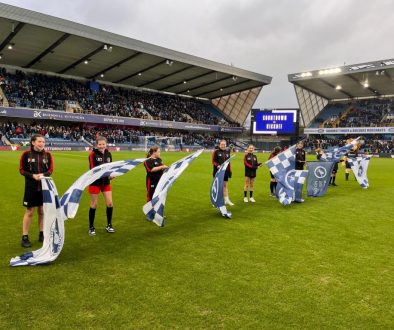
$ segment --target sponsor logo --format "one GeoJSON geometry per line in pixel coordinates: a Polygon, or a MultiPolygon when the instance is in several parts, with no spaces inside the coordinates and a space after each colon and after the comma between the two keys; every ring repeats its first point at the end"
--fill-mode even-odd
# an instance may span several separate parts
{"type": "Polygon", "coordinates": [[[41,111],[34,111],[33,116],[35,118],[41,118],[42,116],[41,115],[41,111]]]}

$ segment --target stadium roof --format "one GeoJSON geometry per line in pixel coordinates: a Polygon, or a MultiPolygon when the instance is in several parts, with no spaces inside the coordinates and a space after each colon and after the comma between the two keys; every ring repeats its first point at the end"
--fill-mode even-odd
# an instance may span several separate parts
{"type": "Polygon", "coordinates": [[[394,95],[394,59],[383,60],[332,68],[288,74],[288,79],[294,86],[301,113],[301,125],[306,127],[312,123],[314,119],[329,102],[340,101],[346,101],[354,99],[383,97],[394,95]]]}
{"type": "Polygon", "coordinates": [[[215,99],[232,94],[259,88],[270,83],[272,78],[264,75],[248,71],[136,40],[66,20],[24,9],[0,3],[0,64],[11,65],[26,68],[63,74],[132,86],[211,99],[215,99]]]}
{"type": "Polygon", "coordinates": [[[375,61],[332,68],[289,74],[288,78],[291,83],[328,100],[346,99],[383,96],[390,95],[394,95],[394,59],[375,61]]]}

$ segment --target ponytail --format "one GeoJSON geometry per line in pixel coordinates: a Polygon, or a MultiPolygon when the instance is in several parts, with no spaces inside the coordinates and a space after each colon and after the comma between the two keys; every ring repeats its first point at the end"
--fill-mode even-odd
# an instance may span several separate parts
{"type": "Polygon", "coordinates": [[[151,157],[152,154],[158,150],[159,150],[159,146],[152,146],[149,150],[147,154],[147,158],[151,157]]]}

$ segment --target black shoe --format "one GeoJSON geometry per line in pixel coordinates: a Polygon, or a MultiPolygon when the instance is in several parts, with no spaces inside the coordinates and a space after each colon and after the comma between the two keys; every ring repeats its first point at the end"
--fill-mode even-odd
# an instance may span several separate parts
{"type": "Polygon", "coordinates": [[[337,184],[335,183],[330,184],[333,186],[337,186],[337,184]]]}
{"type": "Polygon", "coordinates": [[[38,240],[39,242],[43,242],[44,240],[44,236],[42,232],[40,232],[38,240]]]}
{"type": "Polygon", "coordinates": [[[25,248],[27,248],[31,247],[31,244],[28,238],[29,237],[23,237],[21,242],[21,246],[25,248]]]}

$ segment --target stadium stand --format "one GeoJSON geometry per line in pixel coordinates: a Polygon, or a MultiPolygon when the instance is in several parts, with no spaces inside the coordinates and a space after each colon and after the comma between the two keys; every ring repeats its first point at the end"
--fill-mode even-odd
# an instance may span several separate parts
{"type": "Polygon", "coordinates": [[[226,120],[222,114],[210,103],[199,100],[179,96],[111,86],[107,85],[98,85],[97,89],[90,88],[88,81],[82,81],[70,79],[64,79],[57,76],[49,76],[33,73],[27,73],[16,69],[14,74],[1,67],[1,74],[0,78],[1,88],[8,102],[10,107],[24,107],[38,109],[66,110],[68,103],[72,102],[85,113],[151,119],[184,122],[189,122],[205,124],[227,126],[238,126],[240,125],[226,120]]]}
{"type": "Polygon", "coordinates": [[[314,120],[309,127],[313,128],[318,127],[324,128],[347,127],[371,127],[394,126],[394,98],[386,98],[384,99],[358,100],[352,102],[328,104],[314,120]]]}

